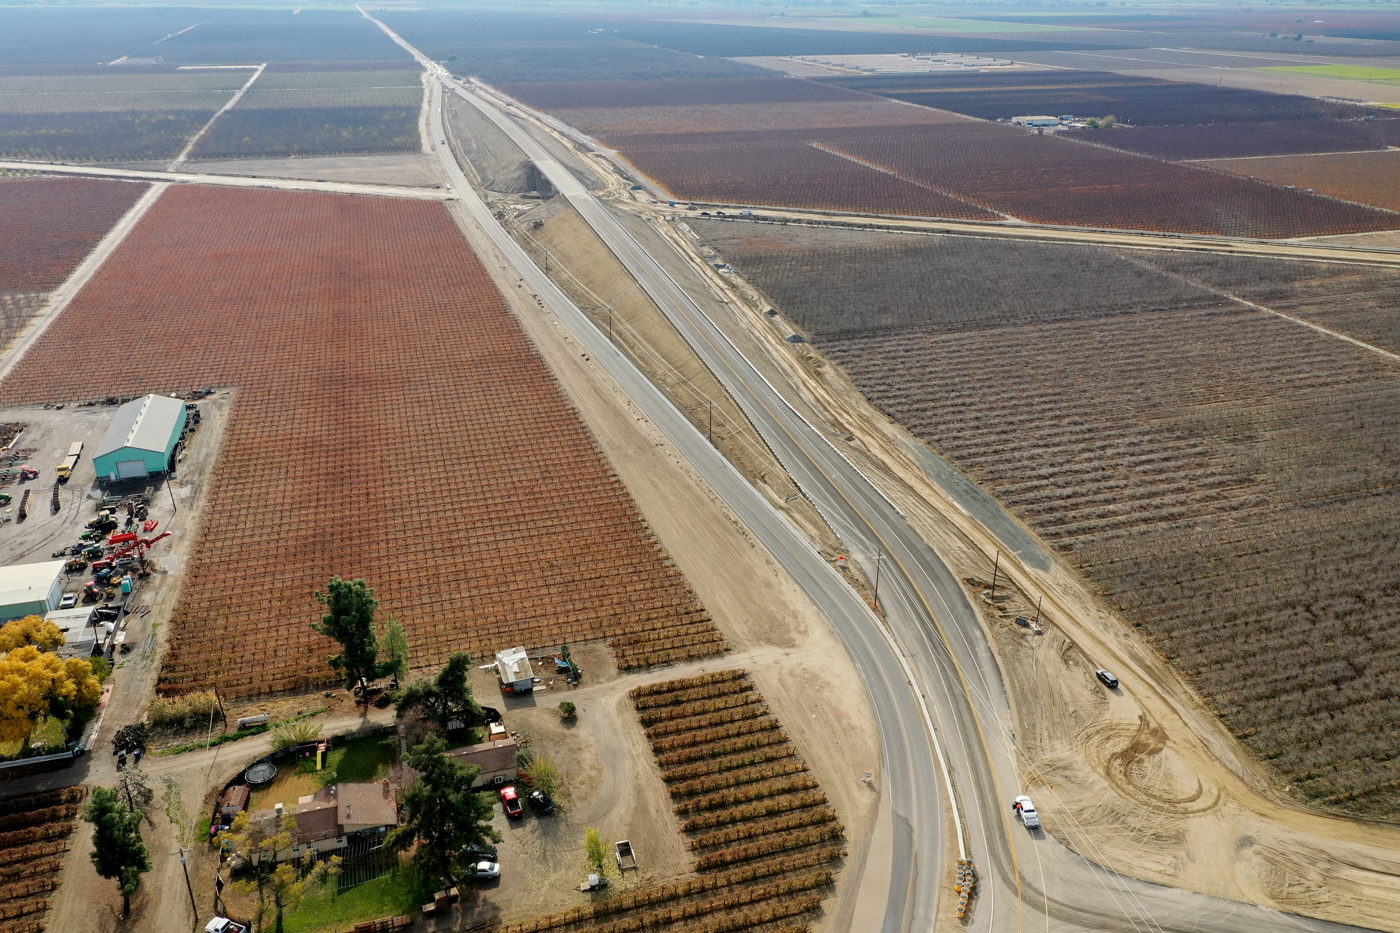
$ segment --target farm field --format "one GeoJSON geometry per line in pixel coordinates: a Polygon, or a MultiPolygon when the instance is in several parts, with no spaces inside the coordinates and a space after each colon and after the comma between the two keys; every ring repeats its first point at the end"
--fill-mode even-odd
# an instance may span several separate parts
{"type": "MultiPolygon", "coordinates": [[[[1109,132],[1095,133],[1087,138],[1091,141],[1125,150],[1172,160],[1210,159],[1368,150],[1382,150],[1400,140],[1400,119],[1380,119],[1373,121],[1299,119],[1275,122],[1163,126],[1115,127],[1109,132]]],[[[1219,170],[1229,170],[1228,166],[1214,164],[1208,167],[1219,170]]]]}
{"type": "Polygon", "coordinates": [[[1282,185],[1292,185],[1301,189],[1312,188],[1325,195],[1400,212],[1400,151],[1386,151],[1241,160],[1237,161],[1225,160],[1212,162],[1209,167],[1282,185]]]}
{"type": "Polygon", "coordinates": [[[1374,817],[1400,816],[1392,725],[1400,709],[1390,685],[1400,661],[1400,600],[1389,582],[1400,572],[1396,453],[1400,427],[1400,368],[1384,357],[1222,298],[1213,306],[1188,291],[1233,285],[1253,300],[1290,294],[1318,322],[1339,327],[1337,306],[1367,295],[1375,312],[1342,321],[1358,334],[1389,330],[1388,295],[1400,281],[1365,269],[1213,264],[1216,258],[1170,253],[1112,254],[1059,246],[1037,260],[1018,243],[1003,258],[1046,273],[1059,264],[1079,269],[1080,295],[1120,291],[1129,301],[1101,303],[1097,316],[1053,321],[1030,297],[1008,310],[994,293],[982,300],[957,278],[966,256],[930,240],[920,256],[910,249],[869,273],[870,256],[860,248],[833,249],[831,231],[806,253],[757,263],[750,257],[795,246],[772,246],[767,228],[711,236],[734,265],[795,321],[805,318],[814,343],[844,368],[864,395],[1000,500],[1073,564],[1184,673],[1237,737],[1311,804],[1374,817]],[[1185,277],[1182,307],[1148,311],[1124,288],[1145,266],[1185,277]],[[892,273],[898,262],[932,282],[945,275],[959,313],[930,309],[924,321],[904,306],[928,300],[892,273]],[[865,276],[867,300],[849,310],[840,282],[865,276]],[[813,284],[788,271],[804,264],[813,284]]]}
{"type": "Polygon", "coordinates": [[[1120,122],[1143,126],[1255,122],[1327,118],[1353,118],[1371,111],[1365,108],[1297,96],[1082,70],[999,74],[904,75],[821,79],[825,83],[990,120],[1033,114],[1097,116],[1115,115],[1120,122]]]}
{"type": "Polygon", "coordinates": [[[44,930],[43,918],[52,904],[52,894],[58,886],[63,857],[69,847],[68,837],[72,834],[87,792],[82,786],[0,800],[0,930],[27,933],[44,930]]]}
{"type": "Polygon", "coordinates": [[[615,639],[613,655],[623,669],[717,654],[725,645],[680,573],[669,561],[441,205],[357,197],[177,186],[168,191],[0,387],[0,395],[16,404],[235,384],[239,390],[211,483],[202,534],[176,607],[158,689],[175,694],[214,682],[230,697],[304,688],[329,682],[328,642],[310,633],[320,609],[310,595],[332,574],[370,579],[384,607],[407,628],[415,667],[440,663],[452,649],[484,656],[503,647],[615,639]],[[239,632],[239,652],[229,656],[229,632],[239,632]]]}
{"type": "Polygon", "coordinates": [[[208,122],[215,111],[135,111],[98,113],[0,114],[0,158],[70,162],[133,162],[167,160],[177,156],[192,135],[208,122]]]}
{"type": "Polygon", "coordinates": [[[1304,263],[1258,258],[1206,254],[1162,253],[1149,256],[1145,262],[1174,276],[1182,276],[1216,290],[1325,326],[1392,352],[1400,352],[1400,272],[1345,264],[1304,263]]]}
{"type": "Polygon", "coordinates": [[[793,79],[710,81],[608,82],[582,85],[512,84],[505,89],[531,106],[542,108],[595,135],[677,198],[701,202],[991,220],[1001,215],[1039,223],[1261,237],[1280,237],[1383,230],[1398,226],[1390,214],[1213,172],[921,108],[892,106],[876,99],[822,99],[807,88],[821,84],[793,79]],[[726,104],[689,104],[706,98],[726,104]],[[764,129],[732,129],[737,125],[760,126],[764,129]]]}
{"type": "Polygon", "coordinates": [[[345,71],[311,70],[307,66],[266,70],[233,109],[223,115],[198,142],[190,157],[195,159],[264,158],[418,151],[421,147],[418,122],[423,90],[418,71],[384,70],[385,63],[374,63],[377,67],[345,71]]]}
{"type": "Polygon", "coordinates": [[[10,75],[0,74],[0,113],[20,114],[187,110],[211,112],[224,105],[247,77],[246,72],[177,72],[140,74],[10,75]]]}
{"type": "Polygon", "coordinates": [[[147,184],[79,178],[28,178],[0,181],[0,213],[6,220],[0,227],[0,294],[47,292],[58,286],[107,232],[148,188],[147,184]]]}
{"type": "Polygon", "coordinates": [[[695,857],[695,875],[668,884],[630,890],[589,905],[501,927],[497,933],[543,933],[549,931],[657,929],[693,932],[755,930],[789,933],[809,930],[805,921],[819,909],[841,860],[843,826],[779,724],[742,670],[727,670],[635,688],[630,694],[695,857]]]}
{"type": "Polygon", "coordinates": [[[1268,72],[1311,75],[1349,79],[1371,83],[1400,84],[1400,69],[1352,65],[1300,65],[1296,66],[1274,66],[1261,69],[1268,72]]]}

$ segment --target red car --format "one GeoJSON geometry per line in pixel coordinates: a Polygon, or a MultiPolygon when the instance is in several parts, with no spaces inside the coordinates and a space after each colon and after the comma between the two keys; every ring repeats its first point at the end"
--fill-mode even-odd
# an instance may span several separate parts
{"type": "Polygon", "coordinates": [[[506,786],[500,790],[501,800],[507,817],[514,819],[523,818],[523,807],[516,790],[513,786],[506,786]]]}

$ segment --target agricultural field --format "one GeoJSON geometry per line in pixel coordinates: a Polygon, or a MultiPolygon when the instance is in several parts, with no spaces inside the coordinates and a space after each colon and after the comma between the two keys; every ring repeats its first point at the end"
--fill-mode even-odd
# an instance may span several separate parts
{"type": "Polygon", "coordinates": [[[0,114],[89,113],[178,110],[212,112],[223,106],[248,75],[244,72],[177,72],[171,71],[137,74],[122,73],[63,75],[0,75],[0,114]]]}
{"type": "Polygon", "coordinates": [[[337,155],[416,151],[422,148],[418,125],[423,89],[419,71],[384,70],[380,62],[378,67],[343,71],[307,70],[306,66],[266,70],[233,109],[222,115],[196,145],[190,156],[195,159],[261,158],[318,155],[337,155]]]}
{"type": "Polygon", "coordinates": [[[1173,276],[1182,276],[1207,287],[1335,330],[1393,352],[1400,352],[1400,273],[1393,270],[1337,263],[1302,262],[1210,254],[1162,253],[1149,256],[1145,261],[1173,276]]]}
{"type": "Polygon", "coordinates": [[[38,933],[45,928],[43,918],[52,904],[52,894],[58,886],[63,857],[69,847],[68,838],[75,828],[87,790],[82,787],[73,787],[28,796],[0,799],[0,930],[4,933],[38,933]]]}
{"type": "Polygon", "coordinates": [[[148,188],[147,184],[80,178],[25,178],[0,181],[0,213],[6,221],[0,227],[0,294],[43,293],[57,287],[148,188]]]}
{"type": "Polygon", "coordinates": [[[440,204],[246,189],[175,187],[166,193],[0,387],[10,404],[234,385],[239,389],[210,485],[201,536],[180,592],[158,689],[168,695],[212,684],[235,698],[330,683],[329,642],[310,633],[320,609],[311,595],[332,574],[369,578],[384,606],[408,631],[414,666],[439,665],[453,649],[479,656],[519,643],[535,648],[611,639],[615,661],[623,670],[717,654],[726,647],[695,595],[659,544],[440,204]]]}
{"type": "Polygon", "coordinates": [[[1210,163],[1211,168],[1263,180],[1280,185],[1292,185],[1300,189],[1312,188],[1324,195],[1400,212],[1400,162],[1400,151],[1385,151],[1240,160],[1223,160],[1210,163]]]}
{"type": "MultiPolygon", "coordinates": [[[[1400,141],[1400,119],[1387,118],[1364,122],[1355,120],[1296,120],[1273,122],[1147,127],[1114,127],[1110,132],[1099,132],[1088,137],[1090,141],[1120,149],[1171,160],[1222,159],[1262,156],[1370,150],[1384,150],[1387,146],[1400,141]]],[[[1229,166],[1216,164],[1208,167],[1220,170],[1230,170],[1229,166]]]]}
{"type": "MultiPolygon", "coordinates": [[[[831,249],[831,231],[807,254],[776,261],[777,275],[743,256],[769,249],[761,229],[745,244],[733,233],[726,257],[791,318],[806,321],[814,343],[845,369],[861,392],[1011,509],[1076,567],[1185,674],[1238,738],[1310,803],[1374,817],[1400,816],[1393,728],[1400,710],[1392,685],[1400,654],[1400,595],[1390,583],[1400,572],[1400,459],[1400,368],[1389,358],[1229,300],[1225,290],[1271,302],[1292,295],[1294,311],[1334,327],[1351,314],[1350,329],[1368,335],[1393,329],[1388,295],[1400,285],[1394,275],[1337,267],[1250,263],[1164,252],[1108,254],[1048,245],[1037,269],[1043,276],[1062,263],[1080,269],[1078,296],[1117,292],[1130,264],[1177,276],[1183,306],[1158,310],[1104,301],[1097,316],[1048,321],[1030,294],[1015,315],[990,296],[980,307],[972,290],[956,283],[966,256],[930,238],[921,255],[905,250],[902,265],[930,282],[945,274],[964,311],[955,315],[933,304],[925,321],[906,308],[893,317],[883,309],[924,300],[891,271],[884,288],[870,275],[866,301],[849,309],[838,283],[862,276],[871,260],[860,248],[831,249]],[[782,271],[802,262],[830,291],[782,271]],[[1374,313],[1340,306],[1353,296],[1366,296],[1374,313]],[[1220,295],[1215,306],[1189,292],[1189,283],[1220,295]],[[863,309],[873,309],[869,332],[858,326],[863,309]]],[[[1017,243],[1005,266],[1037,261],[1017,243]]]]}
{"type": "Polygon", "coordinates": [[[701,202],[974,219],[1009,217],[1039,223],[1261,237],[1319,235],[1390,229],[1398,225],[1391,214],[1213,172],[966,118],[932,109],[900,106],[857,94],[823,100],[815,82],[787,79],[770,80],[610,82],[574,85],[523,84],[506,86],[509,93],[593,134],[677,198],[701,202]]]}
{"type": "Polygon", "coordinates": [[[630,890],[582,907],[498,928],[497,933],[538,933],[558,931],[657,929],[700,933],[753,930],[787,933],[803,932],[828,892],[842,856],[843,826],[779,724],[742,670],[727,670],[635,688],[630,694],[695,857],[695,876],[654,887],[630,890]]]}
{"type": "Polygon", "coordinates": [[[39,160],[94,162],[107,161],[144,161],[174,158],[193,134],[223,106],[248,75],[238,72],[177,72],[172,68],[151,67],[132,74],[110,69],[101,74],[0,74],[0,157],[39,160]]]}
{"type": "Polygon", "coordinates": [[[909,75],[823,79],[825,83],[990,120],[1030,114],[1097,116],[1114,115],[1119,121],[1140,126],[1256,122],[1324,118],[1354,118],[1366,112],[1363,108],[1304,97],[1100,72],[1060,71],[998,74],[909,75]]]}

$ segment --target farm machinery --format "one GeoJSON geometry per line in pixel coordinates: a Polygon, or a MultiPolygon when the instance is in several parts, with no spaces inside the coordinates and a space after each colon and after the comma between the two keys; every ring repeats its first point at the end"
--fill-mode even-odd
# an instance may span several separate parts
{"type": "Polygon", "coordinates": [[[146,553],[150,548],[163,539],[170,536],[171,532],[167,531],[150,538],[140,538],[134,533],[113,536],[112,543],[118,545],[117,549],[104,558],[93,561],[92,566],[95,573],[107,570],[116,570],[139,566],[144,571],[146,553]]]}

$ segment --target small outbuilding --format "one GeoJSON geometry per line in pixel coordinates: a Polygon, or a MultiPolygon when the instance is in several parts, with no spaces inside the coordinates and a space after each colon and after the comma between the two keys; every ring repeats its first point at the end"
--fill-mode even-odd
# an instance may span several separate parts
{"type": "Polygon", "coordinates": [[[58,607],[63,595],[63,573],[65,561],[58,560],[28,564],[14,565],[0,568],[0,622],[21,618],[30,615],[43,616],[58,607]]]}
{"type": "Polygon", "coordinates": [[[496,653],[496,667],[503,691],[519,693],[532,691],[534,684],[533,670],[525,647],[521,646],[496,653]]]}
{"type": "Polygon", "coordinates": [[[125,479],[139,479],[169,471],[176,449],[183,435],[187,417],[185,403],[179,399],[157,395],[147,395],[122,405],[95,452],[93,462],[99,481],[114,482],[125,479]]]}

